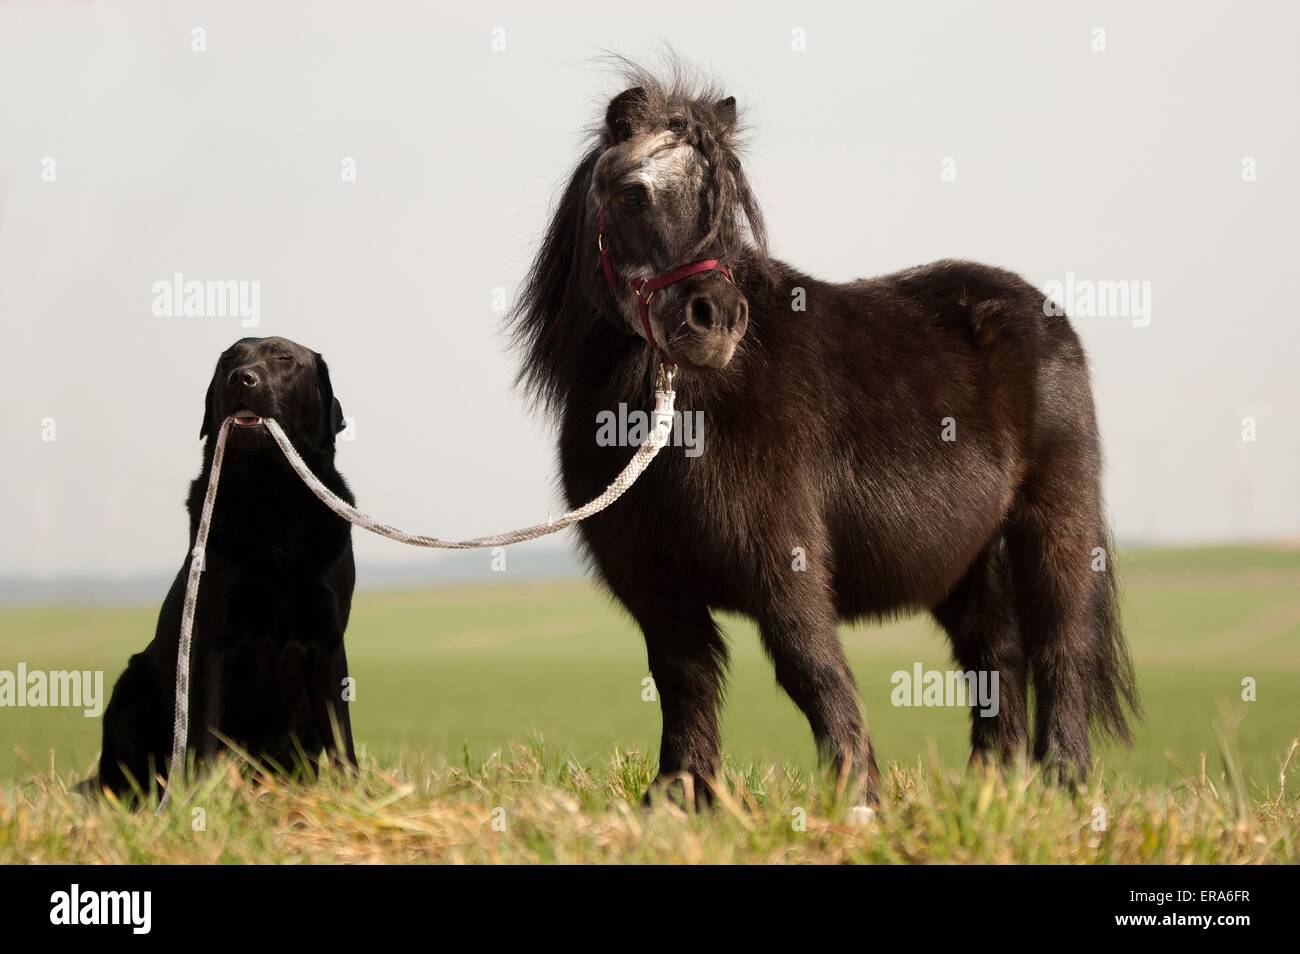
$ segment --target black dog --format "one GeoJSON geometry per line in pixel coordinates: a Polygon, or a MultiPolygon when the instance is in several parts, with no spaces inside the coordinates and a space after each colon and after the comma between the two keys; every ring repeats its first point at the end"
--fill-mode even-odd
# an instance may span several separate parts
{"type": "MultiPolygon", "coordinates": [[[[350,525],[330,512],[301,482],[261,423],[263,417],[275,418],[318,478],[343,499],[354,500],[333,463],[336,435],[344,426],[323,357],[285,338],[247,338],[236,343],[221,356],[209,387],[200,437],[206,439],[202,471],[191,485],[187,501],[192,551],[211,467],[218,427],[232,415],[195,615],[191,680],[189,750],[200,763],[224,748],[223,738],[272,766],[288,768],[323,751],[356,764],[345,687],[348,671],[343,642],[355,580],[350,525]]],[[[104,716],[99,784],[121,797],[147,791],[156,775],[166,775],[172,742],[178,641],[191,556],[187,556],[162,606],[153,642],[131,660],[117,683],[104,716]]]]}

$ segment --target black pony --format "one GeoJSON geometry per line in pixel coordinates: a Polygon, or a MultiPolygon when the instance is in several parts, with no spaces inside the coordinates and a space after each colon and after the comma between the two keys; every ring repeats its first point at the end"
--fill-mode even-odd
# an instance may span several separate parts
{"type": "Polygon", "coordinates": [[[832,285],[768,257],[761,213],[738,158],[736,103],[674,71],[666,80],[630,66],[630,87],[611,101],[596,140],[564,190],[512,320],[524,357],[521,377],[560,417],[559,453],[565,492],[575,506],[599,494],[626,463],[630,449],[597,444],[597,415],[620,405],[648,409],[658,361],[677,366],[678,407],[703,414],[706,451],[694,458],[666,450],[618,504],[581,525],[583,541],[598,574],[642,628],[663,713],[659,784],[687,775],[706,799],[721,769],[718,718],[728,651],[710,610],[733,610],[755,618],[779,683],[808,718],[820,750],[867,801],[876,800],[879,777],[852,676],[836,633],[837,622],[928,609],[950,637],[955,660],[963,670],[999,673],[997,716],[972,715],[972,759],[1010,760],[1029,751],[1029,683],[1034,689],[1033,755],[1061,778],[1082,778],[1090,766],[1090,729],[1128,741],[1127,713],[1137,711],[1136,685],[1117,613],[1117,593],[1099,487],[1099,443],[1085,354],[1069,322],[1033,286],[1009,272],[969,262],[945,261],[874,279],[832,285]],[[653,281],[700,259],[718,260],[664,287],[653,281]]]}

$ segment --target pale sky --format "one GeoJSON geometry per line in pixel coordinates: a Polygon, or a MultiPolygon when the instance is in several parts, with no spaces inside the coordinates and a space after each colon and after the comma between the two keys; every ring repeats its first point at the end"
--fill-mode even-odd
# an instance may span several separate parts
{"type": "MultiPolygon", "coordinates": [[[[1071,9],[1044,3],[712,3],[226,4],[0,2],[0,469],[0,574],[123,574],[175,570],[185,553],[184,490],[198,469],[204,391],[218,352],[244,334],[288,336],[322,352],[358,437],[337,458],[365,510],[409,530],[461,537],[531,524],[558,508],[551,427],[511,385],[515,368],[493,306],[495,288],[510,300],[535,250],[552,199],[578,159],[584,131],[619,85],[597,59],[602,50],[651,57],[664,43],[724,79],[754,130],[747,168],[765,209],[775,254],[822,277],[847,281],[943,257],[966,257],[1018,271],[1032,282],[1133,282],[1149,290],[1150,319],[1076,318],[1091,358],[1107,461],[1106,492],[1117,536],[1129,541],[1295,540],[1300,534],[1300,321],[1294,303],[1300,133],[1295,115],[1300,17],[1291,3],[1098,3],[1071,9]],[[260,282],[260,326],[245,330],[237,318],[160,317],[152,312],[154,282],[187,279],[260,282]],[[356,182],[342,181],[343,158],[355,158],[356,182]],[[194,27],[205,29],[206,51],[192,51],[194,27]],[[1245,417],[1254,418],[1255,441],[1241,440],[1245,417]]],[[[357,532],[360,559],[408,564],[422,556],[357,532]]]]}

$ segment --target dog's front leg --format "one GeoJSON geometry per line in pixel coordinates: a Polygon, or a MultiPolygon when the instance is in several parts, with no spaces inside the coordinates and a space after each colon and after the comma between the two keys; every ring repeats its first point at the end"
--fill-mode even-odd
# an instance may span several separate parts
{"type": "Polygon", "coordinates": [[[226,747],[219,734],[225,734],[224,719],[224,687],[226,663],[226,653],[220,649],[200,649],[196,648],[191,674],[191,704],[190,708],[189,749],[196,767],[207,764],[226,747]]]}
{"type": "Polygon", "coordinates": [[[343,644],[340,639],[334,647],[321,647],[315,655],[308,680],[308,690],[313,719],[320,738],[324,739],[326,755],[342,762],[347,768],[355,768],[357,763],[350,719],[349,703],[351,698],[351,686],[343,644]]]}

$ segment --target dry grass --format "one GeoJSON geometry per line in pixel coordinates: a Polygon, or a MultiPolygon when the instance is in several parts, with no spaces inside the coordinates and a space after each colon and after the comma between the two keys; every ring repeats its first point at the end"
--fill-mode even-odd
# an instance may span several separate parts
{"type": "Polygon", "coordinates": [[[598,769],[583,766],[536,743],[476,765],[431,767],[412,761],[389,769],[367,763],[358,776],[328,775],[311,785],[251,775],[232,761],[198,781],[161,815],[90,802],[69,791],[64,779],[46,773],[11,789],[0,805],[0,862],[9,863],[738,863],[1294,863],[1299,860],[1300,801],[1285,788],[1296,746],[1282,755],[1277,792],[1246,796],[1232,777],[1231,761],[1217,779],[1201,774],[1170,790],[1135,790],[1101,780],[1078,792],[1043,784],[1034,773],[955,773],[921,765],[888,771],[886,801],[871,818],[858,817],[815,780],[774,768],[728,769],[727,794],[712,810],[696,815],[666,801],[646,810],[637,802],[653,771],[644,754],[616,752],[598,769]]]}

